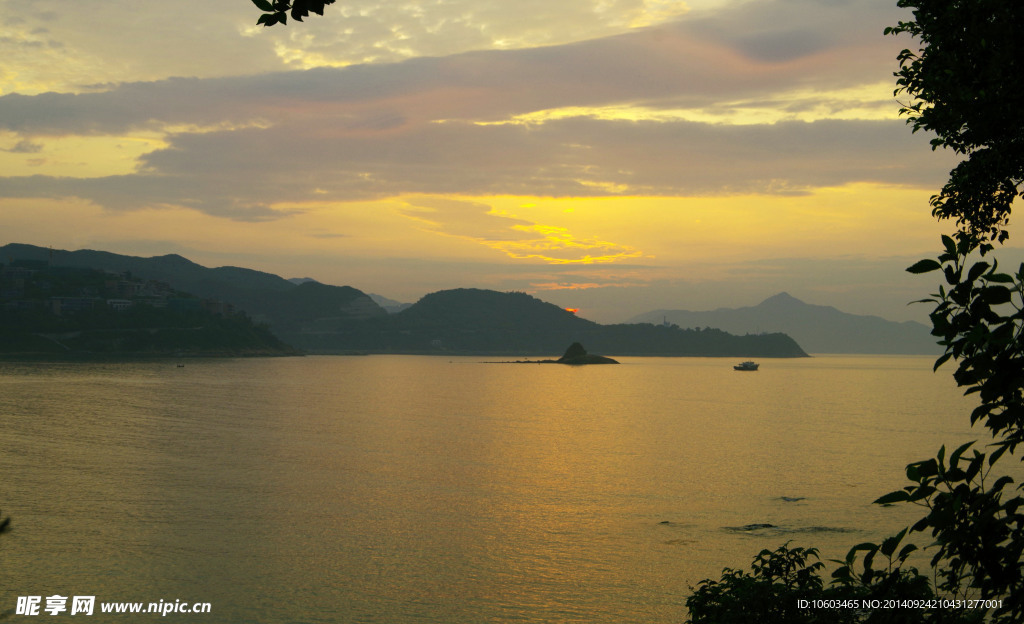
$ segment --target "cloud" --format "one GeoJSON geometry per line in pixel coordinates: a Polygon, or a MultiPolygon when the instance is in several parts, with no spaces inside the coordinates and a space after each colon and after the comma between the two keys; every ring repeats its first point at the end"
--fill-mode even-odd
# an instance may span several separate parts
{"type": "Polygon", "coordinates": [[[293,30],[275,46],[278,56],[291,66],[305,68],[328,65],[339,66],[370,63],[393,62],[413,57],[453,55],[470,50],[495,49],[513,49],[562,44],[614,35],[637,27],[653,25],[688,13],[687,3],[677,0],[562,0],[555,2],[544,0],[449,0],[431,3],[383,3],[376,0],[354,0],[329,8],[324,18],[312,20],[299,32],[293,30]]]}
{"type": "Polygon", "coordinates": [[[9,148],[0,148],[0,151],[4,151],[12,153],[29,154],[39,153],[44,147],[40,144],[24,139],[19,141],[13,146],[9,148]]]}
{"type": "MultiPolygon", "coordinates": [[[[890,75],[898,42],[882,39],[880,29],[894,13],[875,0],[824,3],[807,0],[748,2],[726,10],[699,12],[673,23],[590,40],[536,48],[478,51],[393,63],[215,78],[183,78],[119,84],[98,92],[0,96],[0,129],[16,134],[24,147],[41,144],[36,138],[157,133],[165,146],[139,157],[135,174],[73,179],[44,175],[0,178],[0,197],[81,197],[115,211],[177,205],[238,220],[266,220],[289,214],[308,201],[351,201],[410,195],[487,195],[592,196],[633,194],[690,196],[747,193],[802,193],[811,188],[864,181],[935,186],[951,165],[950,159],[934,155],[897,120],[818,119],[810,123],[788,121],[734,125],[693,121],[678,116],[601,118],[586,111],[615,105],[626,110],[711,110],[744,100],[778,108],[807,106],[807,95],[798,105],[779,96],[797,89],[827,97],[830,89],[877,82],[890,75]],[[529,123],[505,123],[519,115],[572,109],[580,112],[529,123]]],[[[662,5],[619,0],[599,19],[626,19],[662,5]]],[[[480,23],[505,24],[506,4],[473,2],[474,15],[490,15],[480,23]]],[[[593,3],[580,1],[564,11],[595,11],[593,3]]],[[[345,5],[350,17],[362,14],[359,5],[345,5]]]]}
{"type": "Polygon", "coordinates": [[[274,125],[304,119],[311,123],[340,118],[355,126],[384,117],[422,123],[439,119],[494,120],[522,113],[571,106],[597,106],[619,103],[682,106],[711,106],[726,99],[762,97],[797,87],[820,90],[890,79],[899,42],[880,35],[892,11],[880,11],[878,1],[832,4],[808,0],[743,3],[730,11],[621,34],[560,45],[524,49],[472,51],[441,57],[421,57],[395,63],[211,78],[175,78],[150,82],[126,82],[100,93],[46,93],[33,96],[10,94],[0,98],[0,127],[27,133],[114,133],[142,127],[248,125],[257,119],[274,125]],[[758,53],[750,38],[784,41],[802,49],[758,53]],[[772,12],[788,6],[782,25],[772,12]],[[805,34],[811,46],[793,35],[795,27],[805,34]]]}
{"type": "Polygon", "coordinates": [[[688,33],[698,39],[732,50],[746,58],[761,63],[785,63],[821,54],[827,54],[831,50],[855,48],[871,48],[872,39],[881,38],[884,27],[894,24],[907,14],[888,0],[771,0],[767,1],[733,3],[723,8],[697,12],[683,22],[688,33]]]}
{"type": "Polygon", "coordinates": [[[523,240],[526,236],[520,228],[533,226],[531,222],[493,213],[490,206],[476,202],[434,197],[424,197],[407,200],[407,209],[400,211],[406,216],[426,224],[429,228],[449,235],[494,241],[523,240]]]}
{"type": "Polygon", "coordinates": [[[254,219],[273,218],[282,205],[314,201],[354,201],[414,194],[446,195],[594,196],[615,195],[692,196],[757,193],[798,195],[816,187],[868,182],[936,187],[949,167],[947,155],[928,151],[926,138],[910,134],[901,121],[835,121],[780,123],[768,126],[723,126],[690,122],[639,122],[567,119],[536,126],[480,126],[466,123],[433,124],[366,136],[330,127],[275,127],[171,136],[170,147],[144,156],[140,173],[91,179],[73,179],[38,176],[0,179],[0,197],[78,196],[115,210],[164,205],[184,206],[231,218],[254,219]]]}
{"type": "Polygon", "coordinates": [[[382,2],[378,0],[350,0],[330,6],[323,17],[309,19],[303,25],[268,29],[255,25],[260,11],[249,3],[185,0],[140,4],[129,0],[106,0],[102,3],[33,0],[30,11],[14,0],[0,0],[4,23],[0,25],[0,52],[6,61],[0,73],[0,92],[40,93],[51,90],[80,92],[90,84],[119,81],[146,81],[171,77],[207,77],[257,74],[277,70],[373,63],[391,63],[414,57],[440,57],[479,49],[508,49],[560,44],[602,37],[670,19],[686,12],[686,4],[677,0],[559,0],[441,0],[419,3],[382,2]]]}
{"type": "Polygon", "coordinates": [[[5,17],[0,27],[0,51],[5,61],[0,74],[0,93],[40,93],[53,90],[79,91],[89,84],[130,80],[151,80],[174,76],[217,76],[281,69],[284,65],[275,54],[269,41],[260,42],[241,36],[238,31],[244,23],[257,18],[251,14],[258,11],[251,4],[206,2],[201,0],[179,0],[173,3],[147,3],[144,7],[128,0],[106,0],[100,3],[68,2],[64,0],[33,0],[31,6],[12,0],[0,0],[0,10],[5,17]],[[13,15],[18,16],[18,23],[7,18],[13,15]]]}

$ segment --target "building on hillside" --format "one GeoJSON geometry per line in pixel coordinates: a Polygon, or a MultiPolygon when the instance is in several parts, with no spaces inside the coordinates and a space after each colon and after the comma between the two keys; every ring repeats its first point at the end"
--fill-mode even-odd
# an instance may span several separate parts
{"type": "Polygon", "coordinates": [[[108,307],[115,311],[119,312],[123,312],[127,310],[132,307],[134,301],[127,299],[107,299],[106,304],[107,302],[108,307]]]}
{"type": "Polygon", "coordinates": [[[203,308],[209,312],[221,316],[230,316],[234,314],[235,310],[233,305],[229,303],[217,300],[206,299],[202,301],[203,308]]]}
{"type": "Polygon", "coordinates": [[[202,301],[196,298],[180,297],[167,298],[167,307],[171,310],[178,312],[198,311],[203,309],[202,301]]]}
{"type": "Polygon", "coordinates": [[[56,315],[60,315],[93,310],[100,299],[93,297],[55,296],[49,299],[52,311],[56,315]]]}

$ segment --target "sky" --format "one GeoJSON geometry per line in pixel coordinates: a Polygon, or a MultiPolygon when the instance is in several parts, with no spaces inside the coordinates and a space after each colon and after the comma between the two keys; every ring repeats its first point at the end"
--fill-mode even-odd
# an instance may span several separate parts
{"type": "Polygon", "coordinates": [[[206,266],[243,266],[287,277],[308,277],[409,303],[440,289],[467,287],[526,292],[601,323],[620,322],[650,310],[745,307],[784,290],[807,302],[897,320],[926,320],[928,307],[906,305],[935,291],[934,276],[910,276],[903,268],[940,250],[939,235],[954,226],[933,220],[928,203],[956,162],[954,154],[930,149],[927,135],[910,133],[893,94],[897,53],[916,42],[881,34],[906,15],[890,0],[427,0],[417,1],[339,0],[322,16],[265,29],[255,24],[261,12],[248,0],[152,2],[58,0],[0,1],[0,233],[0,241],[151,256],[177,253],[206,266]]]}

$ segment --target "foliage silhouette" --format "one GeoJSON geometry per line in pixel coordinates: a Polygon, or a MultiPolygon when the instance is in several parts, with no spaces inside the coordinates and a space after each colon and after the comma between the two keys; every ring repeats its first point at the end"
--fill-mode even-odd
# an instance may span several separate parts
{"type": "Polygon", "coordinates": [[[692,624],[851,624],[856,622],[915,624],[920,621],[916,610],[872,610],[863,606],[874,600],[911,599],[927,600],[933,597],[927,579],[913,571],[898,571],[895,563],[901,563],[906,556],[902,553],[896,558],[889,554],[891,573],[867,579],[851,576],[841,578],[826,587],[820,574],[824,568],[816,548],[792,548],[786,543],[774,551],[762,550],[753,560],[750,573],[726,568],[720,581],[702,580],[686,602],[692,624]]]}
{"type": "MultiPolygon", "coordinates": [[[[980,400],[969,419],[988,428],[993,438],[990,454],[962,445],[947,456],[945,446],[933,458],[908,464],[906,472],[910,485],[876,499],[877,504],[911,503],[927,509],[925,517],[883,542],[854,545],[834,574],[830,588],[806,578],[801,585],[780,583],[756,571],[752,578],[727,569],[722,582],[704,581],[687,602],[693,623],[745,621],[734,614],[759,612],[758,621],[814,622],[815,613],[797,613],[782,620],[764,598],[791,605],[809,593],[823,599],[889,596],[900,600],[935,597],[926,609],[828,611],[828,622],[847,616],[858,622],[906,621],[1014,623],[1024,621],[1024,496],[1009,476],[992,478],[993,465],[1024,440],[1024,264],[1014,273],[1001,272],[990,253],[1008,238],[1009,215],[1024,181],[1024,84],[1020,81],[1024,60],[1024,3],[1017,0],[897,0],[900,7],[912,9],[914,19],[885,30],[886,34],[908,34],[920,40],[920,49],[900,52],[895,95],[911,97],[901,110],[914,129],[933,132],[932,148],[951,148],[965,159],[951,171],[948,182],[930,202],[936,218],[956,220],[957,232],[942,238],[943,254],[917,262],[907,270],[918,275],[940,270],[945,282],[930,299],[932,331],[946,351],[935,363],[935,370],[952,359],[956,383],[980,400]],[[934,537],[930,588],[927,578],[905,564],[918,546],[902,542],[908,535],[925,532],[934,537]],[[962,608],[972,600],[982,600],[981,608],[962,608]],[[728,611],[709,609],[728,599],[728,611]]],[[[793,552],[783,548],[766,556],[793,561],[793,552]]],[[[815,575],[821,569],[814,564],[801,569],[815,575]]]]}
{"type": "Polygon", "coordinates": [[[333,4],[335,0],[294,0],[290,2],[278,0],[273,1],[267,0],[253,0],[254,4],[263,12],[257,23],[269,27],[278,23],[286,25],[289,14],[296,21],[303,21],[303,18],[308,17],[311,12],[322,16],[326,5],[333,4]]]}
{"type": "Polygon", "coordinates": [[[985,236],[1002,242],[1006,240],[1005,226],[1024,174],[1024,95],[1019,78],[1024,72],[1024,39],[1018,35],[1024,22],[1024,4],[1015,0],[898,0],[899,7],[912,9],[914,19],[886,29],[886,34],[910,34],[923,44],[917,52],[906,48],[900,53],[895,96],[911,96],[901,110],[914,130],[933,131],[932,148],[946,147],[966,158],[951,171],[949,179],[939,194],[932,198],[933,214],[941,219],[952,217],[966,234],[979,238],[985,236]]]}
{"type": "MultiPolygon", "coordinates": [[[[922,260],[907,270],[915,274],[940,270],[946,282],[926,302],[933,304],[932,331],[946,351],[935,364],[936,369],[951,359],[958,365],[953,375],[958,385],[980,399],[969,419],[988,428],[993,436],[990,455],[961,445],[946,458],[944,446],[935,458],[910,464],[906,474],[912,485],[878,499],[877,503],[908,502],[924,506],[929,512],[909,529],[913,532],[931,532],[937,549],[931,560],[937,591],[943,596],[1001,601],[991,614],[991,622],[1024,621],[1024,576],[1021,563],[1024,550],[1024,499],[1010,477],[990,478],[991,467],[1007,452],[1013,453],[1024,435],[1024,263],[1015,274],[1000,272],[996,260],[986,261],[995,243],[1007,241],[1009,215],[1024,183],[1024,87],[1018,78],[1024,62],[1024,44],[1018,34],[1024,25],[1024,4],[1014,0],[946,0],[939,2],[900,0],[899,6],[913,9],[914,20],[886,30],[888,34],[909,34],[921,40],[922,50],[901,52],[896,93],[914,98],[903,109],[914,129],[934,132],[933,148],[947,147],[965,156],[931,203],[935,217],[955,219],[959,230],[952,236],[942,236],[943,252],[937,259],[922,260]]],[[[935,620],[954,619],[946,610],[933,612],[935,620]]]]}

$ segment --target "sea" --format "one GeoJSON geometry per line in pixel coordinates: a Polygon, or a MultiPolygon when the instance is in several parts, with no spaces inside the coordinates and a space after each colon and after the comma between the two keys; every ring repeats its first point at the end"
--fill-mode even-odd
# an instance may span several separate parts
{"type": "Polygon", "coordinates": [[[669,624],[686,620],[685,599],[703,578],[720,578],[724,567],[746,569],[757,552],[783,545],[819,548],[821,560],[841,559],[853,545],[890,536],[923,515],[915,506],[874,506],[873,499],[906,485],[905,465],[974,439],[982,449],[990,436],[968,424],[974,401],[954,385],[949,364],[933,373],[933,357],[820,355],[810,358],[761,360],[758,372],[734,371],[734,359],[619,357],[621,365],[579,366],[501,363],[502,358],[370,355],[78,363],[0,363],[0,509],[13,529],[0,537],[0,610],[18,623],[34,608],[42,621],[249,623],[505,623],[669,624]]]}

